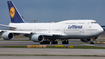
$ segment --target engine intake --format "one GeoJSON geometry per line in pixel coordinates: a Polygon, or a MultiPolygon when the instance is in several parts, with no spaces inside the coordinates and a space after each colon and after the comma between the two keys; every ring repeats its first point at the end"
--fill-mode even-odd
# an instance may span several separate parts
{"type": "Polygon", "coordinates": [[[32,35],[31,39],[33,40],[31,41],[38,42],[42,42],[44,40],[44,36],[39,34],[35,34],[33,35],[32,35]]]}
{"type": "Polygon", "coordinates": [[[5,32],[2,34],[2,38],[5,40],[9,40],[13,38],[14,36],[14,34],[9,32],[5,32]]]}

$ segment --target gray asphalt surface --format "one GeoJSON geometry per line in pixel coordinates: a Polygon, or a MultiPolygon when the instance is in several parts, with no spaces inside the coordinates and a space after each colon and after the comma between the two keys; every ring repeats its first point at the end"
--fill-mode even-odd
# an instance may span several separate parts
{"type": "MultiPolygon", "coordinates": [[[[104,54],[105,50],[103,49],[42,49],[36,48],[38,49],[32,48],[0,48],[0,54],[35,54],[33,55],[37,54],[41,54],[54,55],[105,55],[105,52],[104,54]]],[[[105,59],[105,57],[92,57],[78,56],[80,57],[74,56],[0,56],[0,59],[105,59]]]]}
{"type": "Polygon", "coordinates": [[[39,49],[41,48],[0,48],[0,54],[41,54],[54,55],[105,55],[105,49],[57,49],[43,48],[39,49]]]}
{"type": "MultiPolygon", "coordinates": [[[[34,45],[40,45],[40,43],[31,41],[0,41],[0,46],[21,46],[34,45]]],[[[81,44],[76,44],[72,42],[74,44],[64,44],[64,46],[92,46],[105,47],[105,44],[87,44],[89,43],[81,44]]],[[[53,46],[53,44],[46,44],[49,46],[53,46]]],[[[58,45],[62,45],[60,40],[58,45]]],[[[44,45],[45,45],[45,44],[44,43],[44,45]]]]}
{"type": "Polygon", "coordinates": [[[105,57],[75,57],[63,56],[0,56],[0,59],[105,59],[105,57]]]}
{"type": "MultiPolygon", "coordinates": [[[[58,55],[105,55],[105,49],[52,49],[42,48],[44,49],[36,48],[0,48],[0,54],[43,54],[58,55]]],[[[71,59],[69,58],[74,59],[78,59],[76,58],[81,59],[105,59],[105,57],[81,57],[67,56],[0,56],[0,59],[71,59]]],[[[38,42],[26,41],[5,41],[1,39],[0,40],[0,46],[20,46],[35,45],[39,45],[39,43],[38,42]]],[[[65,46],[96,46],[105,47],[105,44],[93,44],[95,45],[87,44],[76,44],[81,42],[79,41],[81,40],[72,40],[69,42],[74,44],[68,44],[65,46]]],[[[61,41],[59,41],[59,45],[61,45],[61,41]]],[[[18,39],[13,39],[16,40],[20,40],[18,39]]],[[[21,40],[25,40],[27,39],[23,39],[21,40]]],[[[104,39],[103,36],[102,38],[104,39]]],[[[52,45],[51,43],[50,45],[52,45]]]]}

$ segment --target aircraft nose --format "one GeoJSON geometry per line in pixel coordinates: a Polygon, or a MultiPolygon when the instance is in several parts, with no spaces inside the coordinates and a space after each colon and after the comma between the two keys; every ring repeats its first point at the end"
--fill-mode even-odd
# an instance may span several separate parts
{"type": "Polygon", "coordinates": [[[103,28],[101,28],[97,31],[101,34],[104,32],[103,28]]]}

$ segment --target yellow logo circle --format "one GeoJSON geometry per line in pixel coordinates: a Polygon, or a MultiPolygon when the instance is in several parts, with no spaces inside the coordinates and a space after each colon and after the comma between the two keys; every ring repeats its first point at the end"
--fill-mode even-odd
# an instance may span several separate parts
{"type": "Polygon", "coordinates": [[[11,7],[10,10],[10,14],[11,18],[13,18],[15,14],[15,10],[14,7],[11,7]]]}

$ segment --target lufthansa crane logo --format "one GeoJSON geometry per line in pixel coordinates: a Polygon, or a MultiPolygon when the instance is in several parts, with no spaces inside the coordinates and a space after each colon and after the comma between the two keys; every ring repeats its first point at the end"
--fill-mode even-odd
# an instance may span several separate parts
{"type": "Polygon", "coordinates": [[[11,18],[13,18],[15,14],[15,9],[16,8],[12,7],[10,9],[10,14],[11,18]]]}

